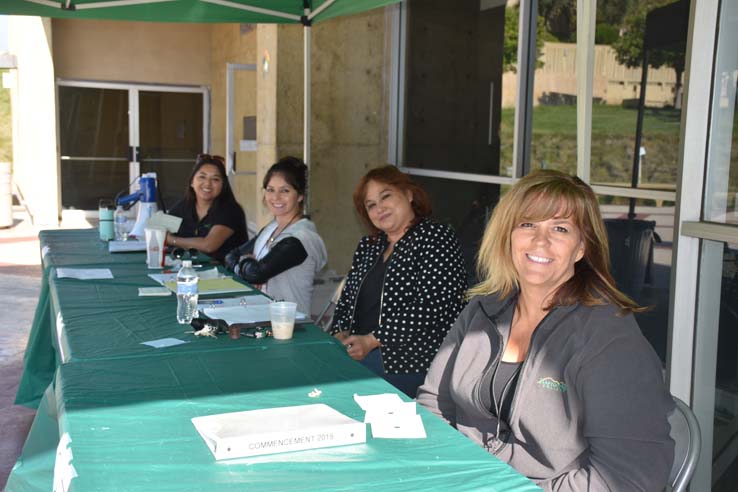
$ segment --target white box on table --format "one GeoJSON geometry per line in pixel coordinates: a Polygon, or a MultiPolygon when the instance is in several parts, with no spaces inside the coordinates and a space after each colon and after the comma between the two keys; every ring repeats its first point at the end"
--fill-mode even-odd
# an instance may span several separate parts
{"type": "Polygon", "coordinates": [[[192,422],[217,460],[262,455],[362,443],[366,442],[366,424],[350,418],[324,404],[306,405],[265,409],[221,414],[191,418],[192,422]]]}

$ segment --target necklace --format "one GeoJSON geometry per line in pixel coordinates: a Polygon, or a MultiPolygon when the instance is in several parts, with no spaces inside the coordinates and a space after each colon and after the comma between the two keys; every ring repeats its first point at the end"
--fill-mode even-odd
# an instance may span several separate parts
{"type": "Polygon", "coordinates": [[[272,245],[282,232],[283,232],[291,225],[303,217],[302,214],[297,214],[283,227],[280,228],[278,225],[260,249],[257,258],[261,258],[265,249],[270,250],[272,245]]]}
{"type": "Polygon", "coordinates": [[[285,226],[281,228],[277,227],[270,236],[267,242],[270,246],[275,241],[278,236],[298,219],[302,218],[302,214],[298,214],[293,217],[290,220],[285,226]]]}

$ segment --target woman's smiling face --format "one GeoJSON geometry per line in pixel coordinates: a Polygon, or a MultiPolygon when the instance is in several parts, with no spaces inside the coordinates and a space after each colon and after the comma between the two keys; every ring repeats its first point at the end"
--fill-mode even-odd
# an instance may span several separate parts
{"type": "Polygon", "coordinates": [[[584,245],[580,231],[571,216],[560,216],[566,207],[561,206],[557,214],[547,220],[531,221],[523,219],[513,228],[511,239],[511,251],[513,264],[516,270],[521,291],[533,289],[546,298],[575,274],[575,263],[584,256],[584,245]]]}
{"type": "Polygon", "coordinates": [[[203,164],[197,171],[192,179],[191,186],[198,201],[202,203],[209,203],[219,196],[223,188],[223,179],[217,166],[210,164],[203,164]]]}
{"type": "Polygon", "coordinates": [[[367,183],[364,201],[365,208],[372,223],[375,227],[391,236],[402,236],[412,223],[415,218],[415,214],[412,207],[412,192],[404,191],[392,185],[386,184],[372,180],[367,183]]]}
{"type": "Polygon", "coordinates": [[[270,211],[275,217],[284,216],[292,217],[300,211],[302,206],[303,195],[299,194],[296,189],[287,182],[280,173],[275,173],[270,179],[265,190],[265,201],[270,211]]]}

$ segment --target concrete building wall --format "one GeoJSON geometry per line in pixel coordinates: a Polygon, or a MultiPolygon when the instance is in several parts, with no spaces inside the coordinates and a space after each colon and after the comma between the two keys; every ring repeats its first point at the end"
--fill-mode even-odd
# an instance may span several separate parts
{"type": "MultiPolygon", "coordinates": [[[[212,26],[210,35],[211,57],[210,63],[211,83],[211,153],[226,156],[226,133],[227,129],[226,116],[226,90],[227,64],[257,64],[257,26],[250,24],[219,24],[212,26]]],[[[234,145],[237,174],[231,178],[236,197],[243,207],[248,221],[258,226],[261,203],[261,193],[256,181],[256,176],[244,173],[254,173],[256,169],[257,156],[255,151],[239,151],[239,143],[243,136],[244,117],[257,115],[256,72],[250,71],[234,71],[234,98],[233,105],[234,145]]]]}
{"type": "MultiPolygon", "coordinates": [[[[311,214],[326,244],[329,258],[328,267],[343,273],[348,270],[354,249],[364,232],[353,209],[352,198],[353,190],[360,177],[373,167],[386,164],[389,93],[389,39],[388,18],[384,8],[362,14],[328,21],[312,27],[311,73],[312,85],[310,188],[311,214]]],[[[299,26],[279,26],[277,52],[279,80],[276,113],[277,155],[302,155],[302,126],[303,91],[302,60],[303,31],[299,26]]]]}
{"type": "MultiPolygon", "coordinates": [[[[255,115],[257,120],[257,151],[237,153],[237,171],[257,173],[251,176],[236,176],[233,180],[237,197],[246,210],[250,222],[260,228],[271,218],[262,204],[261,182],[268,167],[280,157],[289,154],[303,156],[303,30],[302,26],[258,25],[253,29],[236,25],[164,24],[56,19],[47,23],[47,30],[55,29],[55,44],[47,47],[48,70],[44,80],[51,99],[43,111],[26,112],[33,115],[44,114],[47,123],[55,127],[54,78],[65,79],[209,86],[211,90],[211,153],[225,154],[225,83],[227,63],[257,64],[257,73],[236,73],[235,134],[236,144],[243,136],[243,117],[255,115]]],[[[354,249],[363,231],[353,210],[351,196],[357,180],[369,169],[386,163],[389,92],[389,36],[386,8],[371,12],[325,22],[312,27],[312,155],[310,182],[311,213],[328,247],[329,267],[339,272],[347,272],[354,249]]],[[[54,216],[59,214],[58,156],[55,129],[44,135],[52,135],[53,145],[42,146],[50,153],[44,160],[52,163],[54,172],[44,173],[55,192],[44,194],[55,199],[54,216]]],[[[21,144],[26,150],[35,147],[21,144]]]]}
{"type": "MultiPolygon", "coordinates": [[[[278,87],[281,77],[279,73],[280,63],[280,57],[278,53],[279,43],[279,29],[277,25],[261,24],[257,28],[257,52],[260,58],[258,63],[256,80],[257,94],[257,155],[255,184],[258,191],[268,168],[278,159],[277,121],[279,116],[277,112],[278,103],[277,99],[278,87]]],[[[271,218],[266,207],[262,203],[260,190],[257,196],[258,210],[256,221],[260,227],[267,223],[271,218]]]]}
{"type": "Polygon", "coordinates": [[[56,107],[54,77],[54,62],[52,56],[52,24],[49,19],[17,16],[9,24],[9,49],[17,57],[16,84],[11,90],[11,100],[13,119],[13,171],[14,179],[25,199],[36,224],[47,226],[57,226],[60,217],[59,164],[57,147],[56,107]]]}
{"type": "Polygon", "coordinates": [[[190,24],[54,19],[52,23],[55,35],[53,52],[56,78],[186,85],[211,85],[211,24],[190,24]]]}

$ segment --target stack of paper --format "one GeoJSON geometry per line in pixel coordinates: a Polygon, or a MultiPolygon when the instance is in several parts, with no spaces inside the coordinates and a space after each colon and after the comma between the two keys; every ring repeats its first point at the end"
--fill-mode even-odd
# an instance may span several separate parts
{"type": "Polygon", "coordinates": [[[113,275],[110,269],[106,268],[92,268],[88,269],[84,268],[56,268],[56,274],[57,278],[73,278],[82,280],[101,279],[114,279],[113,275]]]}
{"type": "MultiPolygon", "coordinates": [[[[220,307],[216,306],[203,308],[203,313],[210,318],[218,319],[222,319],[230,325],[237,323],[262,323],[271,321],[269,304],[256,304],[252,305],[243,305],[220,307]]],[[[296,312],[295,321],[297,323],[308,320],[307,314],[296,312]]]]}
{"type": "Polygon", "coordinates": [[[350,418],[324,404],[314,404],[229,413],[192,418],[191,421],[217,460],[353,444],[366,442],[366,425],[350,418]]]}
{"type": "Polygon", "coordinates": [[[117,241],[113,240],[108,242],[108,248],[110,253],[133,252],[146,251],[146,245],[145,241],[141,241],[133,239],[131,240],[121,241],[117,241]]]}
{"type": "MultiPolygon", "coordinates": [[[[243,292],[248,292],[253,289],[237,281],[230,277],[226,277],[218,272],[216,267],[211,269],[197,272],[199,277],[198,288],[199,295],[212,295],[243,292]]],[[[149,274],[148,276],[171,291],[176,293],[176,273],[164,273],[160,274],[149,274]]]]}
{"type": "Polygon", "coordinates": [[[231,298],[215,299],[201,299],[198,304],[199,309],[214,308],[221,308],[243,306],[251,306],[268,304],[272,302],[270,298],[262,294],[255,294],[231,298]]]}
{"type": "Polygon", "coordinates": [[[416,412],[416,402],[403,402],[398,395],[393,393],[363,396],[354,395],[354,400],[366,412],[364,422],[371,425],[373,438],[426,438],[426,434],[421,417],[416,412]]]}

